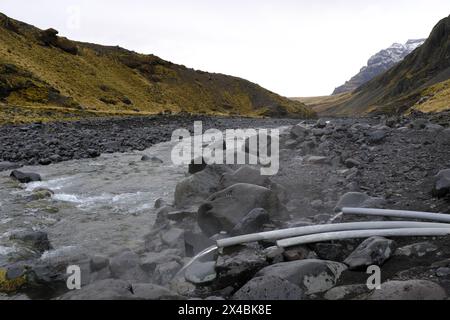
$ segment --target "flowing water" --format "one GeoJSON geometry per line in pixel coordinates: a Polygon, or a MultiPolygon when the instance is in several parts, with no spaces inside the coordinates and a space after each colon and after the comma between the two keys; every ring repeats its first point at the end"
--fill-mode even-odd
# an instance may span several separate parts
{"type": "Polygon", "coordinates": [[[160,197],[171,204],[176,184],[185,176],[186,167],[173,165],[170,156],[173,144],[169,142],[156,145],[142,152],[105,154],[95,159],[76,160],[45,166],[23,167],[20,171],[40,173],[43,181],[26,184],[20,184],[9,178],[9,171],[0,173],[0,256],[10,255],[19,250],[16,244],[8,239],[13,232],[24,230],[43,230],[47,232],[54,249],[77,247],[88,253],[108,255],[125,248],[136,248],[142,243],[144,235],[149,232],[155,218],[154,201],[160,197]],[[47,188],[55,192],[51,198],[36,200],[32,199],[33,191],[38,188],[47,188]],[[149,161],[140,161],[144,154],[151,156],[156,156],[162,160],[162,164],[149,161]]]}
{"type": "MultiPolygon", "coordinates": [[[[176,142],[168,142],[155,145],[147,150],[128,153],[105,154],[95,159],[74,160],[45,166],[35,166],[20,168],[24,172],[35,172],[41,175],[43,181],[26,184],[20,184],[9,177],[9,171],[0,173],[0,265],[6,257],[13,260],[23,258],[24,254],[18,244],[10,240],[11,234],[21,231],[44,231],[48,233],[51,244],[57,250],[79,249],[88,254],[109,256],[126,248],[137,249],[142,247],[144,235],[149,233],[156,217],[155,200],[161,198],[172,204],[176,184],[186,176],[187,166],[172,163],[171,154],[176,142]],[[54,193],[51,198],[39,199],[33,198],[33,191],[40,188],[51,189],[54,193]],[[164,162],[140,161],[143,155],[158,157],[164,162]]],[[[237,141],[236,150],[241,150],[243,141],[237,141]]],[[[190,145],[191,141],[186,138],[185,143],[190,145]]]]}

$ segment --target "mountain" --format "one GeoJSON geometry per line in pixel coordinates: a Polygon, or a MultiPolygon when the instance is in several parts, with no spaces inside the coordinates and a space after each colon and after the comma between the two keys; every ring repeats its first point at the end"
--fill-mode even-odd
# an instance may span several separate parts
{"type": "Polygon", "coordinates": [[[73,41],[58,35],[58,31],[53,29],[43,30],[0,14],[0,122],[4,123],[43,120],[73,119],[91,116],[110,116],[152,114],[163,112],[179,113],[183,112],[222,115],[311,117],[315,114],[302,103],[289,100],[248,81],[236,77],[193,70],[164,60],[154,55],[144,55],[118,47],[104,46],[73,41]]]}
{"type": "MultiPolygon", "coordinates": [[[[418,110],[424,112],[436,112],[450,109],[450,16],[441,20],[433,29],[429,37],[424,44],[415,50],[402,61],[384,73],[374,78],[350,93],[344,94],[335,99],[324,101],[318,98],[314,100],[315,104],[321,106],[316,111],[323,115],[334,116],[358,116],[381,113],[386,114],[398,114],[407,113],[413,110],[418,110]]],[[[305,101],[303,98],[298,100],[305,101]]]]}
{"type": "Polygon", "coordinates": [[[358,74],[353,77],[343,85],[334,90],[333,95],[352,91],[356,89],[360,86],[388,70],[401,61],[414,50],[425,42],[425,39],[418,39],[414,40],[409,40],[404,44],[395,43],[388,48],[380,51],[369,59],[367,65],[362,68],[358,74]]]}

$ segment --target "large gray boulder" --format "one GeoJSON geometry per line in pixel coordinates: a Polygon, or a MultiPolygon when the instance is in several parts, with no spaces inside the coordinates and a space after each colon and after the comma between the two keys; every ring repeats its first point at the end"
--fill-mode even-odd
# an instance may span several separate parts
{"type": "Polygon", "coordinates": [[[207,235],[212,236],[223,231],[229,232],[252,210],[256,208],[264,208],[271,216],[275,216],[279,214],[282,207],[276,194],[269,189],[259,186],[248,184],[237,184],[212,195],[207,202],[201,205],[198,212],[198,223],[203,232],[207,235]]]}
{"type": "Polygon", "coordinates": [[[447,170],[441,170],[437,175],[435,178],[435,183],[433,191],[433,194],[438,197],[443,197],[448,194],[450,193],[450,169],[445,169],[447,170]]]}
{"type": "Polygon", "coordinates": [[[233,295],[233,300],[301,300],[303,297],[303,291],[296,285],[286,280],[276,276],[255,277],[246,284],[233,295]]]}
{"type": "Polygon", "coordinates": [[[381,284],[381,289],[373,291],[367,298],[369,300],[443,300],[447,298],[447,295],[444,289],[439,285],[433,282],[425,280],[410,280],[406,281],[389,281],[381,284]]]}
{"type": "Polygon", "coordinates": [[[382,266],[384,262],[388,260],[395,251],[396,245],[394,241],[381,237],[371,237],[362,242],[345,260],[344,263],[348,265],[350,270],[362,269],[372,265],[382,266]]]}
{"type": "Polygon", "coordinates": [[[305,260],[299,260],[290,262],[274,264],[265,268],[258,272],[256,276],[276,276],[286,280],[299,287],[308,295],[325,292],[335,286],[340,276],[347,268],[344,264],[337,262],[313,259],[309,259],[305,260]]]}
{"type": "Polygon", "coordinates": [[[335,208],[335,212],[340,212],[344,207],[367,208],[379,208],[383,207],[386,203],[384,199],[376,197],[371,197],[365,193],[355,192],[350,192],[343,195],[338,202],[335,208]]]}
{"type": "Polygon", "coordinates": [[[253,168],[249,166],[243,166],[234,172],[230,173],[224,173],[220,181],[220,185],[222,189],[227,188],[235,184],[239,183],[243,183],[252,184],[260,186],[268,186],[270,183],[270,179],[266,176],[261,175],[261,171],[259,169],[253,168]]]}
{"type": "Polygon", "coordinates": [[[185,178],[177,184],[175,192],[175,203],[176,207],[188,207],[200,203],[212,194],[216,192],[220,189],[219,184],[221,178],[223,174],[232,171],[225,166],[217,165],[209,165],[202,171],[185,178]]]}

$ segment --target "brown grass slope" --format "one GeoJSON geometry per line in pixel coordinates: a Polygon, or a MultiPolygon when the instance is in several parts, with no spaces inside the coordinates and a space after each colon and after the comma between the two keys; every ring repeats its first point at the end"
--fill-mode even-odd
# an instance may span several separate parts
{"type": "Polygon", "coordinates": [[[162,112],[181,112],[228,115],[288,117],[311,117],[315,114],[303,104],[280,96],[246,80],[221,74],[215,74],[197,71],[161,59],[153,55],[145,55],[126,50],[119,47],[110,47],[72,41],[57,35],[57,31],[52,29],[44,31],[0,14],[0,123],[25,122],[40,120],[47,121],[95,116],[155,114],[162,112]]]}
{"type": "Polygon", "coordinates": [[[323,114],[324,110],[328,115],[341,116],[358,116],[375,113],[398,114],[408,112],[414,109],[430,112],[450,109],[450,16],[443,19],[435,26],[425,44],[417,49],[409,55],[399,64],[355,90],[345,101],[339,101],[334,105],[328,105],[325,110],[319,109],[323,114]]]}

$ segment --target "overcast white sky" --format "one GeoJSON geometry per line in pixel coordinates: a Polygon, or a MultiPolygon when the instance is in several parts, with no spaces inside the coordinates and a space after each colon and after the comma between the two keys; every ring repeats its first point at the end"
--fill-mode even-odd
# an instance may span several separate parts
{"type": "Polygon", "coordinates": [[[426,37],[437,22],[450,14],[450,1],[446,0],[309,0],[188,0],[121,0],[0,0],[0,11],[12,17],[43,28],[55,27],[63,35],[72,39],[110,45],[117,45],[143,53],[153,53],[164,59],[197,69],[233,75],[248,79],[285,96],[310,96],[330,94],[335,88],[360,70],[371,55],[395,42],[404,42],[408,39],[426,37]]]}

